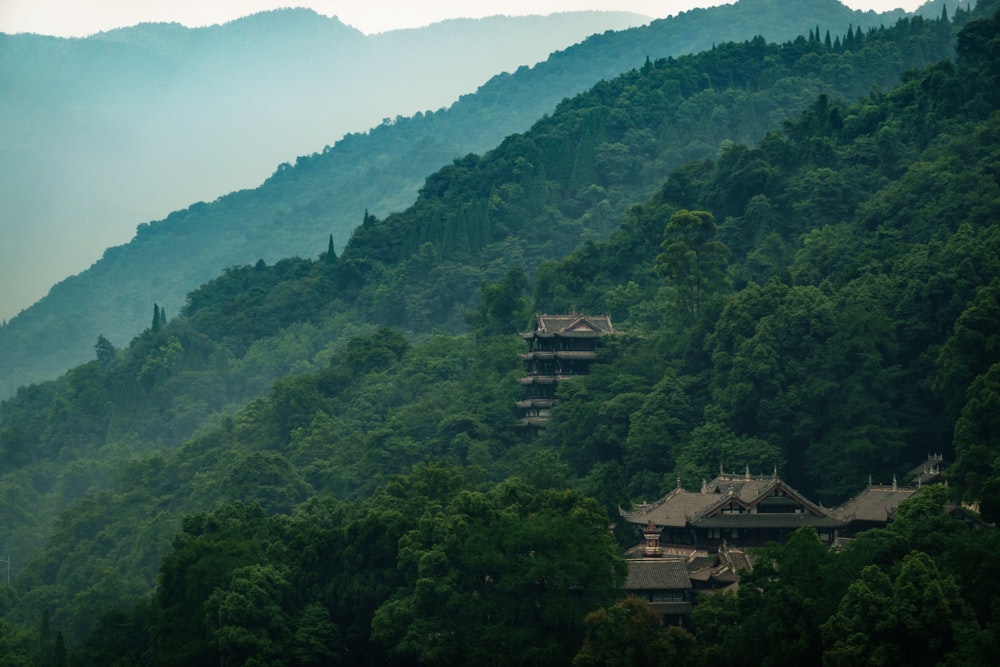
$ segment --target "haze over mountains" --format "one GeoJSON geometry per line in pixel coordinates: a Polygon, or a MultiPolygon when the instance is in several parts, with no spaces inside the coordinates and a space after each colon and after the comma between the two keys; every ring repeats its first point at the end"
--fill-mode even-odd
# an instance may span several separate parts
{"type": "Polygon", "coordinates": [[[0,320],[7,319],[43,295],[53,283],[88,266],[109,246],[128,241],[136,225],[197,201],[259,184],[279,163],[331,144],[347,132],[363,131],[388,118],[446,106],[496,73],[531,64],[596,32],[645,24],[649,19],[638,14],[582,12],[531,17],[447,21],[424,28],[367,36],[335,19],[306,10],[284,10],[264,13],[209,28],[189,29],[177,24],[147,24],[101,33],[85,39],[64,39],[25,34],[0,36],[0,77],[5,92],[0,97],[0,198],[4,203],[3,242],[0,246],[0,320]]]}
{"type": "MultiPolygon", "coordinates": [[[[197,205],[143,229],[131,243],[110,250],[89,270],[58,285],[50,295],[0,329],[0,376],[6,380],[0,392],[10,392],[21,384],[47,378],[93,355],[93,341],[102,333],[120,345],[148,324],[151,303],[164,304],[171,315],[179,310],[186,293],[228,266],[295,255],[316,256],[330,233],[341,248],[366,208],[379,215],[407,206],[425,176],[457,155],[489,148],[511,133],[523,130],[563,98],[642,63],[646,57],[656,58],[709,48],[715,43],[763,34],[771,41],[790,39],[817,26],[867,26],[894,22],[902,12],[879,15],[851,11],[834,0],[815,0],[789,5],[773,0],[743,0],[735,5],[693,11],[637,29],[601,35],[553,56],[544,63],[495,78],[448,110],[382,124],[366,135],[352,135],[320,154],[283,167],[259,190],[232,194],[211,205],[197,205]]],[[[267,89],[257,88],[262,71],[296,82],[296,78],[267,58],[246,53],[223,41],[202,47],[221,55],[219,62],[248,65],[243,75],[220,76],[218,71],[203,71],[197,81],[203,100],[177,106],[190,112],[209,99],[244,137],[256,134],[235,121],[257,105],[273,117],[284,108],[313,107],[283,84],[267,89]],[[252,105],[242,102],[241,93],[257,91],[252,105]]],[[[174,26],[147,26],[105,34],[94,46],[93,62],[100,64],[108,49],[147,44],[139,61],[179,78],[170,60],[185,43],[176,36],[202,34],[174,26]]],[[[311,44],[320,52],[332,50],[321,36],[331,29],[343,42],[364,39],[344,26],[332,26],[309,12],[272,13],[234,24],[244,31],[271,34],[260,22],[272,19],[311,26],[295,49],[311,44]]],[[[128,192],[107,174],[119,174],[130,166],[98,163],[91,167],[100,177],[91,182],[81,179],[83,191],[106,189],[121,202],[128,192]]],[[[138,159],[148,162],[174,161],[188,171],[204,161],[181,150],[158,155],[142,151],[138,159]]],[[[412,57],[396,56],[393,67],[408,73],[407,64],[449,60],[438,53],[425,60],[417,57],[420,45],[410,43],[412,57]]],[[[160,113],[155,127],[186,129],[180,116],[160,113]]],[[[300,73],[303,87],[327,73],[321,68],[300,73]]],[[[161,108],[140,96],[127,102],[148,110],[161,108]]],[[[157,189],[172,193],[178,178],[157,181],[157,189]]],[[[133,82],[142,79],[132,68],[117,75],[133,82]]],[[[74,151],[52,149],[69,166],[74,151]]],[[[67,124],[68,119],[57,115],[48,119],[51,128],[67,124]]],[[[77,228],[89,229],[78,209],[72,217],[77,228]]],[[[245,163],[234,148],[227,165],[245,163]]],[[[364,70],[366,63],[351,62],[343,68],[364,70]]],[[[940,3],[923,9],[933,15],[940,15],[940,3]]],[[[153,140],[137,130],[128,139],[153,140]]],[[[211,136],[195,136],[195,143],[210,143],[211,136]]],[[[418,39],[421,30],[395,36],[418,39]]],[[[151,98],[160,92],[140,87],[151,98]]],[[[49,40],[49,46],[63,44],[65,40],[49,40]]],[[[48,231],[48,238],[69,233],[48,231]]],[[[440,69],[428,68],[440,78],[440,69]]]]}
{"type": "MultiPolygon", "coordinates": [[[[614,614],[626,576],[619,557],[643,535],[621,527],[619,509],[684,488],[694,492],[719,469],[778,476],[800,496],[836,506],[861,489],[927,468],[927,452],[944,454],[948,487],[926,487],[896,513],[888,530],[868,532],[832,553],[813,531],[784,529],[736,593],[702,597],[685,628],[654,632],[685,642],[687,659],[657,651],[662,664],[854,665],[858,655],[903,655],[900,664],[997,665],[1000,549],[1000,507],[998,315],[1000,311],[1000,0],[983,0],[984,8],[843,33],[825,25],[777,45],[757,37],[674,58],[658,58],[588,88],[480,155],[465,155],[428,174],[413,204],[381,218],[367,214],[346,245],[326,252],[328,233],[308,248],[312,256],[232,267],[195,290],[168,322],[157,305],[151,322],[124,347],[98,337],[91,358],[55,380],[24,387],[0,405],[0,553],[10,566],[10,586],[0,588],[0,650],[5,664],[156,665],[277,664],[605,664],[600,655],[628,656],[621,623],[589,642],[580,622],[589,608],[614,614]],[[618,331],[584,377],[561,384],[544,430],[525,442],[523,339],[533,312],[609,313],[618,331]],[[622,575],[594,595],[595,576],[613,562],[622,575]],[[977,504],[981,511],[945,514],[945,498],[977,504]],[[871,614],[853,614],[858,605],[890,621],[867,634],[871,614]],[[854,593],[873,582],[873,606],[854,593]],[[911,609],[931,609],[916,626],[911,609]]],[[[265,185],[186,210],[143,229],[76,284],[150,294],[181,264],[219,265],[215,248],[266,246],[328,226],[337,192],[399,181],[463,131],[476,135],[505,115],[501,103],[556,78],[501,76],[489,95],[470,96],[449,112],[398,120],[280,169],[265,185]]],[[[115,291],[92,303],[115,305],[115,291]]]]}

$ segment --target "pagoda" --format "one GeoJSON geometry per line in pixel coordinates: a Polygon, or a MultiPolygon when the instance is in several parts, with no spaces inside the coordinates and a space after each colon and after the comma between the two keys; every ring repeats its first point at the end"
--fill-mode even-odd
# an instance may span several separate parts
{"type": "Polygon", "coordinates": [[[528,352],[520,355],[525,365],[526,374],[519,381],[524,388],[525,397],[516,403],[520,419],[519,423],[529,440],[549,419],[549,411],[557,403],[556,390],[559,383],[587,374],[591,363],[597,359],[597,349],[601,337],[617,333],[614,329],[608,315],[596,316],[575,314],[565,315],[538,314],[532,331],[520,334],[528,346],[528,352]]]}

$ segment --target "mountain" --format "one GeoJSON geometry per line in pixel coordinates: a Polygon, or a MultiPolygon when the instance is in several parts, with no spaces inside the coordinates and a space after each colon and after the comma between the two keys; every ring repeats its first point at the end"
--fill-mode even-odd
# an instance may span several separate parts
{"type": "Polygon", "coordinates": [[[449,21],[421,29],[393,31],[368,37],[334,19],[301,9],[264,12],[222,25],[193,29],[174,24],[144,24],[77,39],[61,39],[30,34],[0,35],[0,79],[4,87],[0,108],[0,197],[4,202],[4,241],[0,246],[0,283],[17,287],[0,295],[0,320],[8,317],[30,283],[36,298],[56,281],[89,265],[105,248],[128,240],[137,224],[199,200],[260,183],[281,162],[335,141],[346,133],[369,129],[386,117],[445,107],[498,72],[533,64],[591,34],[643,24],[650,19],[630,13],[573,12],[544,16],[449,21]]]}
{"type": "MultiPolygon", "coordinates": [[[[136,456],[175,449],[194,434],[227,419],[290,372],[322,372],[346,345],[357,367],[375,370],[405,335],[418,340],[435,332],[514,331],[528,325],[515,297],[532,276],[539,306],[548,311],[583,309],[610,312],[616,322],[629,316],[628,304],[656,282],[649,267],[665,222],[660,215],[635,246],[608,258],[597,257],[595,243],[612,233],[616,218],[657,192],[689,155],[731,155],[732,185],[722,182],[712,205],[723,223],[745,216],[748,178],[767,183],[775,168],[743,159],[735,147],[763,136],[823,94],[833,100],[870,91],[876,82],[897,80],[902,69],[953,49],[951,22],[914,20],[826,42],[814,35],[778,45],[760,39],[720,45],[697,55],[654,60],[565,101],[523,133],[514,134],[481,156],[466,155],[427,177],[414,205],[382,218],[369,213],[339,253],[328,245],[316,260],[292,257],[234,267],[189,293],[182,309],[166,318],[162,304],[149,309],[153,322],[124,346],[100,336],[88,362],[57,380],[26,387],[0,405],[0,449],[11,496],[36,498],[35,521],[54,514],[86,492],[105,487],[110,469],[136,456]],[[371,335],[382,326],[396,329],[359,349],[350,340],[371,335]],[[573,275],[553,265],[578,249],[566,262],[573,275]],[[613,266],[615,276],[597,279],[613,266]],[[709,80],[728,83],[710,88],[709,80]]],[[[832,175],[817,174],[815,186],[825,197],[814,222],[834,219],[852,201],[832,175]]],[[[286,440],[288,424],[305,427],[314,414],[313,401],[288,397],[278,439],[286,440]]],[[[761,279],[767,266],[788,251],[777,243],[736,276],[761,279]]],[[[514,438],[502,389],[501,410],[491,417],[497,437],[514,438]]],[[[310,171],[300,166],[273,177],[271,184],[289,191],[310,171]]],[[[45,532],[30,522],[17,526],[19,549],[29,549],[45,532]]],[[[171,225],[144,228],[140,240],[163,248],[171,225]]],[[[343,484],[350,494],[380,478],[367,473],[343,484]]],[[[153,255],[143,270],[155,274],[169,266],[153,255]]],[[[876,145],[869,160],[899,160],[876,145]]],[[[673,187],[688,177],[695,191],[697,171],[672,176],[673,187]]],[[[194,210],[191,215],[229,203],[236,195],[194,210]]],[[[796,184],[796,192],[808,192],[813,184],[796,184]]],[[[635,315],[633,327],[641,329],[645,318],[635,315]]]]}
{"type": "MultiPolygon", "coordinates": [[[[639,28],[597,35],[538,64],[492,78],[473,95],[464,96],[448,109],[388,120],[365,134],[350,134],[323,151],[279,167],[274,175],[256,190],[235,192],[209,204],[199,203],[148,225],[143,223],[131,243],[110,248],[91,268],[58,284],[43,299],[0,328],[0,392],[12,393],[19,385],[53,376],[90,356],[94,341],[101,333],[120,346],[147,324],[151,303],[161,303],[171,315],[182,307],[184,295],[228,266],[297,255],[309,257],[324,248],[331,232],[337,247],[342,247],[366,210],[377,216],[403,208],[411,202],[426,175],[459,155],[486,150],[513,132],[523,131],[564,98],[642,64],[646,58],[661,58],[709,48],[714,44],[761,35],[776,41],[792,39],[817,28],[838,37],[854,27],[894,22],[900,13],[880,14],[853,12],[834,0],[811,0],[789,5],[771,0],[742,0],[736,4],[692,11],[639,28]]],[[[678,156],[688,159],[716,150],[714,146],[701,146],[701,153],[678,156]]]]}
{"type": "MultiPolygon", "coordinates": [[[[584,518],[604,536],[617,508],[683,486],[694,489],[719,466],[778,472],[800,491],[836,503],[871,478],[884,482],[943,447],[951,483],[901,506],[891,530],[858,538],[840,555],[799,531],[773,568],[762,558],[744,603],[768,610],[762,619],[737,612],[730,596],[709,596],[733,621],[719,637],[716,616],[700,618],[698,664],[733,662],[751,646],[755,663],[806,664],[847,635],[818,633],[857,574],[870,563],[893,571],[899,587],[877,603],[917,600],[917,590],[950,600],[925,626],[964,622],[968,635],[925,640],[940,653],[995,646],[995,529],[960,511],[974,529],[944,513],[946,494],[981,503],[983,520],[996,517],[997,305],[1000,301],[998,17],[968,23],[952,47],[956,25],[942,20],[903,19],[890,28],[771,44],[758,38],[680,58],[658,59],[559,104],[552,114],[480,156],[466,156],[428,176],[414,206],[381,219],[368,215],[342,252],[232,268],[190,294],[182,314],[165,321],[161,314],[123,350],[101,339],[95,359],[0,404],[0,496],[6,500],[2,541],[15,551],[14,585],[3,599],[0,635],[16,655],[34,648],[11,628],[43,627],[91,656],[84,664],[113,664],[124,652],[157,664],[217,664],[251,652],[321,664],[332,649],[353,665],[387,654],[432,661],[438,634],[530,625],[553,580],[580,599],[581,546],[569,517],[584,518]],[[622,335],[609,339],[589,375],[561,386],[549,426],[531,443],[518,438],[514,399],[520,395],[520,329],[532,313],[565,311],[609,312],[622,335]],[[897,86],[871,88],[853,103],[836,98],[822,76],[858,85],[887,76],[905,58],[954,49],[955,56],[903,74],[897,86]],[[210,413],[262,366],[292,364],[295,370],[238,411],[210,413]],[[664,167],[678,137],[714,142],[717,152],[673,170],[664,167]],[[645,178],[656,185],[602,241],[601,211],[631,197],[645,178]],[[513,613],[481,613],[494,585],[530,602],[513,613]],[[469,309],[469,332],[452,335],[428,327],[469,309]],[[809,99],[804,110],[768,127],[796,90],[809,99]],[[770,622],[791,607],[809,628],[770,622]],[[894,567],[903,558],[924,560],[920,574],[894,567]],[[377,324],[396,322],[422,330],[418,336],[377,324]],[[452,598],[474,605],[468,614],[454,614],[452,598]],[[717,137],[763,134],[748,144],[717,137]]],[[[568,629],[550,663],[568,665],[575,634],[568,629]]],[[[836,621],[856,628],[849,596],[836,621]]]]}

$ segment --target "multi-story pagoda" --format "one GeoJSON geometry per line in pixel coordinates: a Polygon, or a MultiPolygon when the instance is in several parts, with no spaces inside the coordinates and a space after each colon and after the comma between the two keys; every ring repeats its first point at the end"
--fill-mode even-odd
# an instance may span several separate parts
{"type": "Polygon", "coordinates": [[[548,421],[550,409],[556,404],[556,388],[559,383],[588,373],[590,364],[597,358],[597,347],[602,336],[616,333],[608,316],[538,314],[533,331],[520,334],[528,345],[529,351],[520,355],[525,364],[526,375],[519,380],[525,391],[525,398],[517,403],[521,424],[529,438],[548,421]]]}

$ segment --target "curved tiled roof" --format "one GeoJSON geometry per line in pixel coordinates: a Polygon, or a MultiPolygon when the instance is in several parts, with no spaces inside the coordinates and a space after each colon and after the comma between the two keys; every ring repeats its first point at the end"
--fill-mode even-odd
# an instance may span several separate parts
{"type": "Polygon", "coordinates": [[[715,495],[687,491],[682,488],[676,488],[664,498],[656,503],[650,504],[640,504],[631,512],[622,512],[623,518],[632,523],[646,523],[661,526],[684,526],[690,517],[695,515],[708,506],[716,502],[719,497],[715,495]]]}
{"type": "Polygon", "coordinates": [[[653,590],[676,589],[688,589],[692,588],[686,565],[680,560],[654,558],[656,559],[631,559],[627,561],[628,567],[628,574],[624,589],[629,590],[653,590]]]}
{"type": "Polygon", "coordinates": [[[575,314],[565,315],[559,315],[537,314],[536,319],[536,324],[533,331],[520,334],[525,338],[554,336],[575,337],[591,337],[598,335],[616,333],[608,315],[595,316],[575,314]]]}
{"type": "Polygon", "coordinates": [[[907,487],[876,485],[869,485],[867,488],[830,513],[843,521],[860,521],[887,522],[893,517],[900,503],[917,493],[919,489],[915,487],[907,487]]]}
{"type": "Polygon", "coordinates": [[[773,527],[808,525],[819,527],[833,527],[839,523],[825,509],[813,503],[774,475],[768,476],[736,475],[721,473],[712,482],[703,484],[701,492],[691,492],[679,487],[673,490],[660,501],[650,504],[641,504],[631,511],[621,511],[622,516],[629,522],[678,527],[690,524],[708,527],[738,527],[742,525],[754,525],[773,527]],[[760,513],[749,511],[763,503],[768,505],[774,491],[780,488],[784,495],[780,497],[803,507],[805,511],[801,513],[760,513]],[[724,515],[719,513],[734,501],[748,511],[733,515],[724,515]]]}

